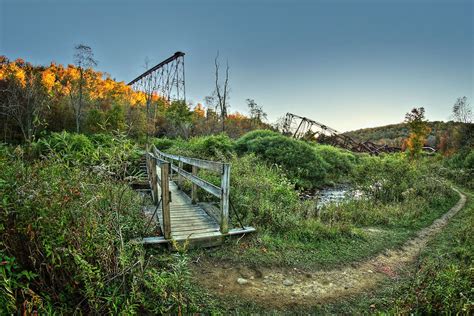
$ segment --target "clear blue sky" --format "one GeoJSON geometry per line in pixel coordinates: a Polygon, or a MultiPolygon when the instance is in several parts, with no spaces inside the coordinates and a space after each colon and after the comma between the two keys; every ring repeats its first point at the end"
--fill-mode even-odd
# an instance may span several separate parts
{"type": "Polygon", "coordinates": [[[289,111],[315,119],[342,131],[399,122],[412,107],[424,106],[430,120],[447,120],[456,97],[467,96],[473,105],[474,40],[473,1],[443,0],[313,1],[226,0],[214,1],[101,1],[97,0],[51,1],[0,0],[0,53],[12,59],[20,57],[37,64],[47,64],[51,61],[67,64],[72,62],[74,44],[84,43],[92,47],[99,62],[99,68],[118,80],[128,81],[143,71],[144,60],[147,56],[154,64],[180,50],[185,52],[187,97],[189,101],[200,102],[213,91],[213,60],[218,49],[223,62],[227,59],[230,65],[231,109],[246,112],[245,98],[252,98],[265,109],[271,122],[289,111]]]}

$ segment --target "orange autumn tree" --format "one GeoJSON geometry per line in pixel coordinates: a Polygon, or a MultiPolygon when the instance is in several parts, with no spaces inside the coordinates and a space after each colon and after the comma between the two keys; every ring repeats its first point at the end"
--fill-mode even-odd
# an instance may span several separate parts
{"type": "Polygon", "coordinates": [[[425,143],[426,139],[429,134],[431,130],[428,126],[427,122],[425,118],[425,110],[423,106],[419,108],[413,108],[410,112],[405,115],[405,122],[407,123],[410,130],[410,134],[406,142],[406,147],[408,151],[410,158],[413,159],[417,158],[420,154],[422,150],[425,143]]]}

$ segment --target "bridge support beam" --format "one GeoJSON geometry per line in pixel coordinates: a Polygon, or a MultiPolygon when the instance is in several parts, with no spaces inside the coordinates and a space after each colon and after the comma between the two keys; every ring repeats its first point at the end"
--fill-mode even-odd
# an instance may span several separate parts
{"type": "Polygon", "coordinates": [[[229,216],[229,199],[230,191],[229,193],[230,183],[230,164],[223,164],[223,167],[221,181],[221,215],[220,230],[222,234],[227,234],[229,230],[229,222],[228,224],[229,216]]]}

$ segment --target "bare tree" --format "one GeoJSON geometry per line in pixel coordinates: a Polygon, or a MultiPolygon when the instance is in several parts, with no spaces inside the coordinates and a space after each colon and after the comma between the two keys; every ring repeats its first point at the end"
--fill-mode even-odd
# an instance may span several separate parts
{"type": "Polygon", "coordinates": [[[215,100],[216,106],[219,111],[222,124],[222,131],[225,131],[225,121],[227,117],[227,111],[229,106],[228,102],[229,96],[229,66],[227,61],[226,65],[225,76],[223,86],[219,81],[219,72],[220,65],[218,60],[219,56],[219,52],[218,51],[214,61],[215,67],[215,100]]]}
{"type": "Polygon", "coordinates": [[[79,134],[82,120],[83,105],[84,95],[84,90],[86,82],[84,74],[85,70],[86,70],[97,65],[97,61],[94,59],[94,55],[92,51],[91,47],[83,44],[75,45],[74,61],[79,70],[80,76],[79,80],[77,84],[78,88],[77,94],[77,98],[71,98],[72,103],[75,114],[76,124],[76,132],[79,134]]]}
{"type": "Polygon", "coordinates": [[[255,99],[246,99],[246,101],[248,105],[250,113],[250,117],[254,124],[254,126],[263,122],[263,120],[267,118],[267,114],[263,111],[263,107],[258,105],[254,100],[255,99]]]}
{"type": "Polygon", "coordinates": [[[463,123],[472,123],[472,110],[469,103],[467,101],[467,97],[465,96],[457,99],[457,100],[453,106],[452,112],[452,116],[454,120],[455,121],[463,123]]]}

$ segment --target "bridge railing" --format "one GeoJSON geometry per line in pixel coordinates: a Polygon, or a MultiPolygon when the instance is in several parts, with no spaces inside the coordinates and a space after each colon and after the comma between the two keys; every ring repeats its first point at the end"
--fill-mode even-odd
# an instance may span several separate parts
{"type": "Polygon", "coordinates": [[[169,181],[170,163],[167,161],[156,156],[149,152],[146,153],[146,161],[149,178],[152,191],[152,197],[154,202],[158,207],[161,203],[163,234],[166,239],[171,239],[171,231],[170,208],[171,197],[169,189],[169,181]]]}
{"type": "Polygon", "coordinates": [[[229,163],[225,163],[199,159],[165,153],[152,146],[149,151],[158,159],[162,161],[169,161],[170,171],[174,171],[178,176],[177,184],[181,190],[183,186],[183,179],[187,179],[192,183],[191,192],[191,199],[193,204],[198,202],[198,187],[216,197],[220,200],[220,208],[219,221],[221,233],[226,234],[229,230],[229,215],[230,177],[230,170],[231,166],[229,163]],[[197,176],[199,169],[203,169],[211,171],[220,175],[220,186],[217,186],[197,176]],[[192,167],[191,172],[187,171],[183,168],[185,164],[192,167]]]}

